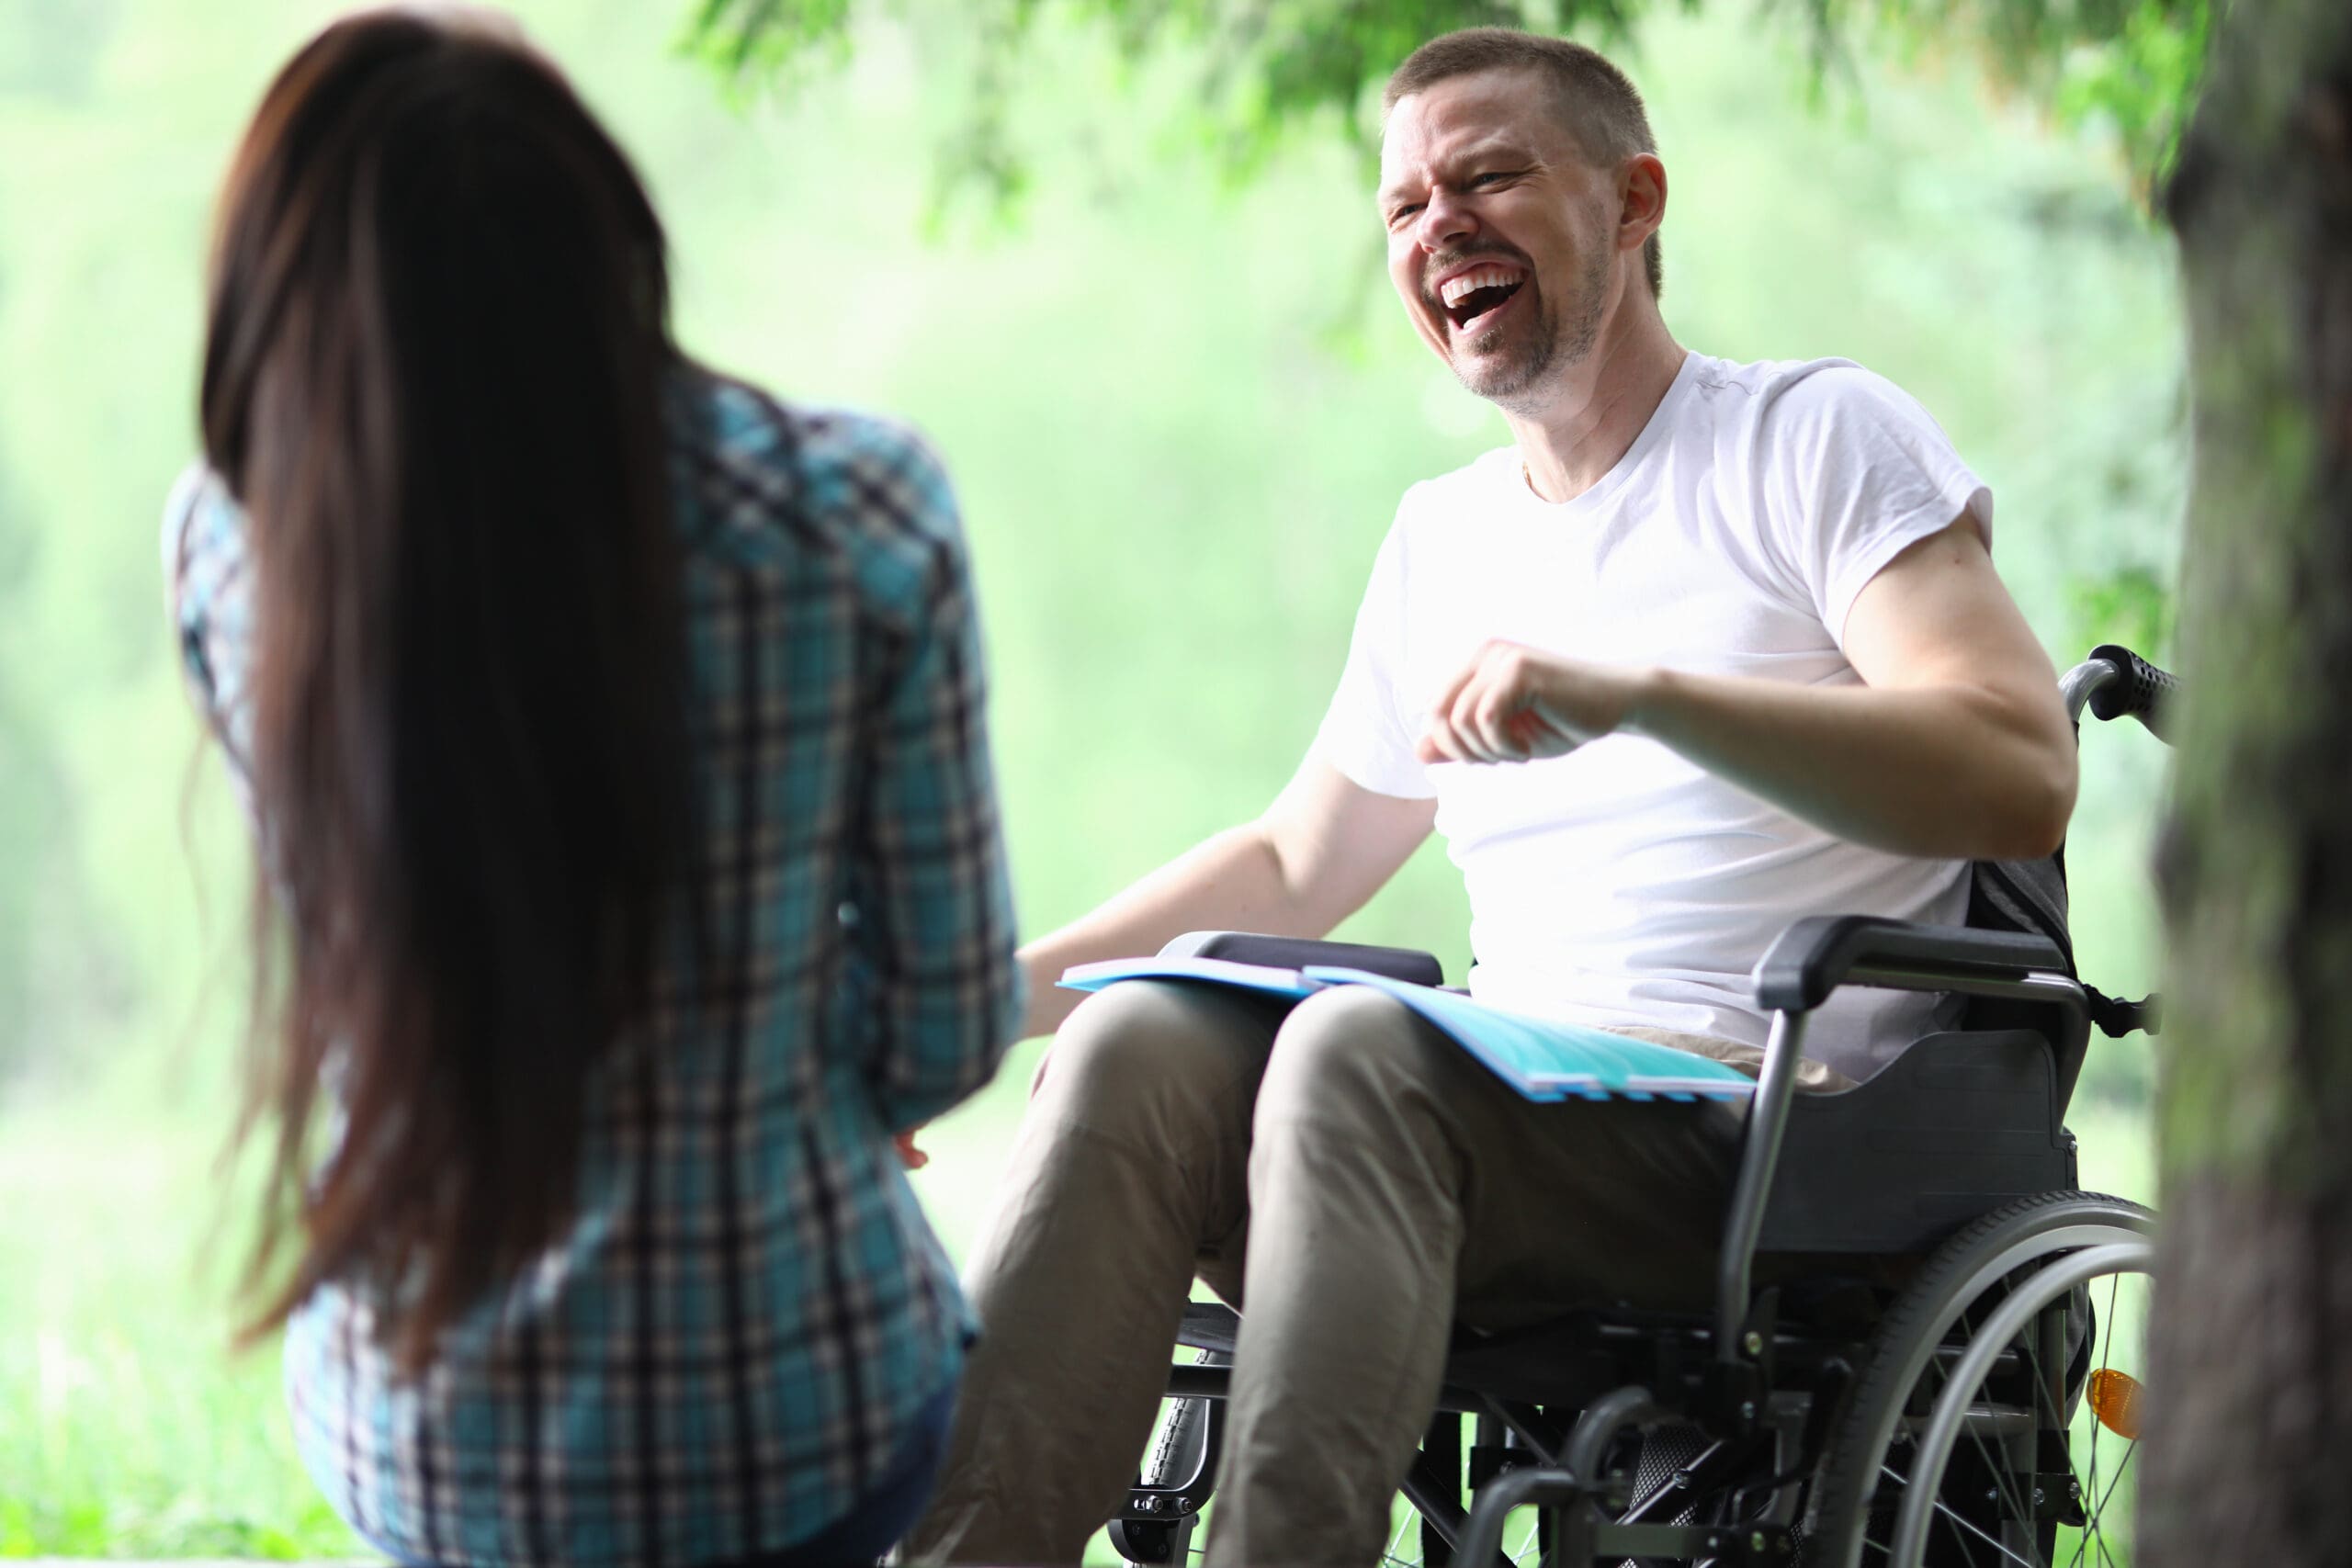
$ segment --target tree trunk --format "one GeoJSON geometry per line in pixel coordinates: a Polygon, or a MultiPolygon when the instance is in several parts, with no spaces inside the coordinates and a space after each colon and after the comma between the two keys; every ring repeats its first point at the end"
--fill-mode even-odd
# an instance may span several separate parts
{"type": "Polygon", "coordinates": [[[2344,0],[2243,0],[2230,13],[2166,207],[2179,238],[2189,317],[2196,457],[2184,583],[2182,662],[2188,680],[2174,811],[2159,862],[2173,968],[2158,1119],[2165,1219],[2149,1355],[2152,1406],[2141,1483],[2140,1561],[2152,1567],[2339,1568],[2352,1558],[2352,707],[2337,682],[2352,686],[2352,6],[2344,0]]]}

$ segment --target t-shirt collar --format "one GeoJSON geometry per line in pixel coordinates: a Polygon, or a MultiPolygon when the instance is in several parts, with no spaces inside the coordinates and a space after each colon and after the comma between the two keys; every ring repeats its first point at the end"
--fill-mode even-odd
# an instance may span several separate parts
{"type": "Polygon", "coordinates": [[[1520,502],[1549,517],[1572,520],[1604,506],[1666,440],[1674,422],[1675,410],[1697,377],[1702,355],[1689,350],[1668,389],[1637,437],[1607,473],[1588,490],[1565,502],[1549,502],[1534,491],[1517,446],[1508,448],[1509,461],[1503,467],[1509,491],[1520,502]]]}

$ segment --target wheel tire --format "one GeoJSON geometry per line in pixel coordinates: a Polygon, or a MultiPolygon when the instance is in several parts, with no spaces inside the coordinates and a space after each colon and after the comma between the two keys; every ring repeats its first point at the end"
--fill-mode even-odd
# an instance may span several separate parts
{"type": "Polygon", "coordinates": [[[2148,1236],[2155,1218],[2146,1208],[2118,1197],[2078,1191],[2060,1191],[2025,1199],[1982,1216],[1942,1242],[1890,1307],[1871,1341],[1852,1399],[1827,1446],[1815,1480],[1806,1531],[1812,1544],[1808,1560],[1828,1568],[1859,1568],[1881,1468],[1905,1406],[1946,1329],[1970,1303],[2022,1270],[2092,1245],[2148,1236]]]}
{"type": "MultiPolygon", "coordinates": [[[[1153,1486],[1182,1485],[1205,1467],[1213,1474],[1211,1402],[1205,1399],[1171,1399],[1158,1436],[1137,1474],[1138,1484],[1153,1486]]],[[[1194,1511],[1170,1517],[1116,1518],[1106,1526],[1107,1540],[1121,1558],[1134,1564],[1182,1564],[1200,1521],[1194,1511]]],[[[1213,1366],[1230,1365],[1229,1354],[1203,1350],[1195,1356],[1195,1364],[1213,1366]]]]}

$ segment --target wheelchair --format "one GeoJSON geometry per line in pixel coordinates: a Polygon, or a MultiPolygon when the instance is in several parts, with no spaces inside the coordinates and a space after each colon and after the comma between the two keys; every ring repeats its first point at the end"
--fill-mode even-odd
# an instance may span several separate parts
{"type": "MultiPolygon", "coordinates": [[[[2076,1141],[2064,1122],[2095,1023],[2109,1036],[2157,1032],[2156,1002],[2109,999],[2076,977],[2066,929],[2063,852],[2042,863],[1975,864],[1967,926],[1944,929],[1853,915],[1797,919],[1755,966],[1756,998],[1773,1019],[1724,1219],[1711,1313],[1579,1310],[1529,1329],[1487,1335],[1457,1325],[1437,1410],[1407,1478],[1389,1562],[1417,1523],[1420,1562],[1491,1568],[1538,1552],[1544,1568],[1672,1563],[1854,1568],[2117,1562],[2117,1530],[2127,1531],[2154,1215],[2137,1203],[2077,1190],[2076,1141]],[[1919,1039],[1866,1080],[1833,1093],[1793,1092],[1809,1013],[1846,985],[1944,993],[1960,998],[1958,1027],[1919,1039]],[[1517,1551],[1503,1550],[1513,1510],[1537,1511],[1517,1551]]],[[[1213,1488],[1238,1316],[1220,1303],[1187,1306],[1160,1425],[1109,1538],[1128,1562],[1182,1562],[1213,1488]]],[[[2106,644],[2061,679],[2070,719],[2134,717],[2165,741],[2179,682],[2124,648],[2106,644]]],[[[1404,950],[1211,932],[1181,939],[1169,951],[1288,966],[1328,962],[1441,986],[1436,959],[1404,950]]]]}

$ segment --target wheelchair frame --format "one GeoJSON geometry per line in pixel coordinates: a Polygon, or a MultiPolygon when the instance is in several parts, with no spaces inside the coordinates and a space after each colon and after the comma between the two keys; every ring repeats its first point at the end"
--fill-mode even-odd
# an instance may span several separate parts
{"type": "MultiPolygon", "coordinates": [[[[2042,935],[1849,916],[1799,919],[1773,943],[1754,970],[1758,1000],[1773,1017],[1729,1200],[1711,1312],[1702,1323],[1664,1314],[1578,1313],[1575,1356],[1613,1366],[1646,1362],[1649,1375],[1564,1401],[1578,1408],[1565,1432],[1545,1416],[1544,1397],[1504,1398],[1486,1387],[1449,1380],[1402,1493],[1421,1517],[1424,1561],[1498,1563],[1505,1516],[1519,1506],[1543,1506],[1545,1563],[1669,1560],[1730,1563],[1787,1563],[1799,1551],[1798,1502],[1855,1395],[1852,1343],[1780,1330],[1778,1286],[1755,1289],[1758,1250],[1809,1250],[1915,1257],[1946,1239],[1968,1244],[1995,1219],[1992,1258],[1959,1269],[1960,1289],[2007,1278],[2021,1258],[2056,1270],[2094,1261],[2144,1269],[2146,1213],[2112,1199],[2062,1204],[2075,1182],[2074,1137],[2062,1127],[2094,1021],[2089,998],[2058,944],[2042,935]],[[1967,1212],[1920,1212],[1920,1190],[1896,1187],[1877,1213],[1824,1215],[1824,1200],[1886,1188],[1866,1153],[1816,1159],[1812,1182],[1781,1183],[1783,1145],[1797,1104],[1796,1072],[1811,1012],[1844,986],[1952,994],[2043,1009],[2054,1028],[1926,1035],[1869,1082],[1930,1071],[1930,1055],[1949,1055],[1992,1111],[1982,1135],[2008,1144],[1959,1174],[1970,1186],[1947,1197],[1967,1212]],[[1704,1450],[1640,1493],[1609,1461],[1626,1432],[1696,1417],[1704,1450]],[[1764,1514],[1735,1524],[1668,1523],[1685,1506],[1752,1469],[1760,1455],[1771,1469],[1739,1493],[1774,1492],[1764,1514]],[[1460,1415],[1479,1418],[1468,1476],[1475,1506],[1461,1509],[1460,1415]],[[2046,1105],[2047,1147],[2027,1147],[2018,1122],[2034,1101],[2046,1105]],[[1804,1387],[1782,1387],[1781,1372],[1803,1372],[1804,1387]]],[[[1172,1367],[1168,1394],[1181,1403],[1111,1532],[1131,1562],[1164,1562],[1180,1551],[1213,1484],[1235,1318],[1223,1307],[1193,1307],[1180,1342],[1204,1350],[1202,1363],[1172,1367]]],[[[2060,681],[2069,718],[2135,716],[2164,739],[2178,682],[2122,648],[2104,644],[2060,681]]],[[[1267,962],[1342,962],[1423,980],[1435,967],[1428,954],[1355,947],[1339,958],[1301,957],[1305,944],[1214,933],[1182,940],[1186,951],[1267,962]]],[[[1913,1376],[1932,1358],[1960,1308],[1952,1305],[1904,1359],[1913,1376]]],[[[1835,1096],[1804,1097],[1808,1109],[1847,1100],[1853,1118],[1866,1115],[1869,1083],[1835,1096]]],[[[1826,1542],[1840,1565],[1860,1561],[1860,1524],[1849,1540],[1826,1542]]],[[[1902,1540],[1924,1542],[1928,1491],[1902,1540]]],[[[2045,1318],[2060,1297],[2043,1292],[2045,1318]]],[[[1879,1097],[1898,1103],[1899,1082],[1879,1097]]],[[[1875,1477],[1859,1483],[1866,1504],[1875,1477]]]]}

